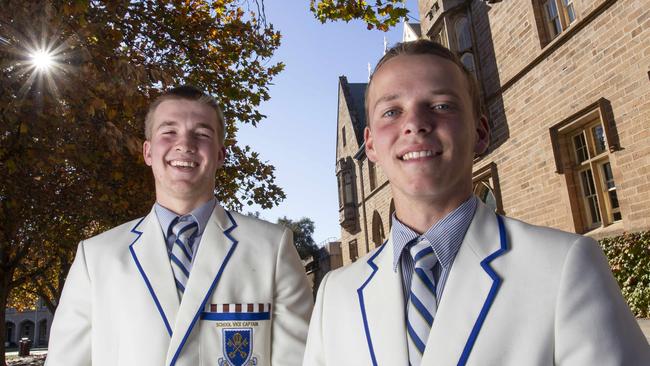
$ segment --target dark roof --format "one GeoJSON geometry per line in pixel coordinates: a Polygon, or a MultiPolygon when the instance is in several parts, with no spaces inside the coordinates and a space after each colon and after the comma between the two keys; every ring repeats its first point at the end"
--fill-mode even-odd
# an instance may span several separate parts
{"type": "Polygon", "coordinates": [[[420,23],[412,22],[408,22],[410,23],[407,23],[417,36],[419,39],[421,36],[421,28],[420,23]]]}
{"type": "Polygon", "coordinates": [[[339,79],[349,111],[354,129],[356,139],[359,146],[361,146],[363,142],[363,132],[366,125],[365,102],[365,91],[368,83],[348,83],[346,76],[341,76],[339,79]]]}

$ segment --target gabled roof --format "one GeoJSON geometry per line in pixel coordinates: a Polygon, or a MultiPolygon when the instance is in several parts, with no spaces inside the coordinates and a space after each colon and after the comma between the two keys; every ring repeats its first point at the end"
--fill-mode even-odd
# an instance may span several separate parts
{"type": "Polygon", "coordinates": [[[346,103],[348,107],[354,129],[354,132],[358,145],[361,146],[363,142],[363,132],[366,125],[365,102],[365,91],[368,83],[348,83],[346,76],[340,76],[339,80],[346,103]]]}

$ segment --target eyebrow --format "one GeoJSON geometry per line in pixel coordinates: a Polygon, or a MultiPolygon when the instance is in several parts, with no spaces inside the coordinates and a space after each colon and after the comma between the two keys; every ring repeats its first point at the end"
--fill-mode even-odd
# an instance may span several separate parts
{"type": "MultiPolygon", "coordinates": [[[[431,96],[435,96],[446,95],[451,96],[457,99],[461,99],[457,92],[451,89],[432,89],[428,92],[431,96]]],[[[395,100],[400,98],[402,94],[396,93],[388,94],[381,97],[374,103],[373,109],[377,107],[378,104],[395,100]]]]}
{"type": "MultiPolygon", "coordinates": [[[[158,126],[157,130],[158,129],[169,126],[174,126],[178,124],[179,123],[173,120],[166,120],[168,121],[164,121],[158,126]]],[[[205,128],[209,130],[214,132],[216,130],[210,124],[202,122],[197,123],[197,124],[199,128],[205,128]]]]}

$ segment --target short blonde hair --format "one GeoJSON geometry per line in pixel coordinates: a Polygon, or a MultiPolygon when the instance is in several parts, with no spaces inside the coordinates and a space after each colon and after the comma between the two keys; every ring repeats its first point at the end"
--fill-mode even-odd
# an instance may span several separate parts
{"type": "Polygon", "coordinates": [[[373,77],[387,61],[398,56],[432,55],[437,56],[450,61],[457,65],[466,79],[468,87],[468,91],[471,98],[474,116],[477,118],[485,114],[484,107],[480,95],[478,83],[474,75],[466,68],[455,54],[443,45],[426,39],[418,39],[420,40],[399,43],[387,50],[384,56],[378,62],[371,76],[366,89],[365,96],[365,104],[366,116],[368,116],[368,93],[372,84],[373,77]]]}
{"type": "Polygon", "coordinates": [[[208,105],[216,112],[217,120],[219,142],[223,144],[225,137],[225,122],[223,114],[218,102],[215,98],[205,93],[196,87],[189,85],[183,85],[171,89],[165,92],[154,100],[149,107],[145,120],[145,137],[147,140],[151,140],[152,134],[152,119],[156,109],[163,102],[169,100],[185,100],[196,101],[208,105]]]}

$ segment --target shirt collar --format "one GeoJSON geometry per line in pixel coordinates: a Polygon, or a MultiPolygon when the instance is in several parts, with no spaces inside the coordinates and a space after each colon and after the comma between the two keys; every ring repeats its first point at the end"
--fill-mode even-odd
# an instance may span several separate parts
{"type": "MultiPolygon", "coordinates": [[[[474,215],[478,202],[478,198],[472,194],[472,196],[421,235],[417,233],[399,221],[394,213],[392,216],[392,228],[391,232],[393,244],[393,270],[396,271],[402,254],[407,246],[412,242],[422,237],[426,238],[430,242],[435,254],[443,268],[447,269],[452,264],[474,215]]],[[[407,251],[405,255],[409,255],[407,251]]]]}
{"type": "MultiPolygon", "coordinates": [[[[187,215],[191,215],[198,224],[197,236],[201,236],[216,205],[216,199],[214,198],[194,209],[187,215]]],[[[164,235],[166,239],[171,231],[170,225],[176,217],[181,216],[177,214],[156,202],[154,208],[164,235]]]]}

